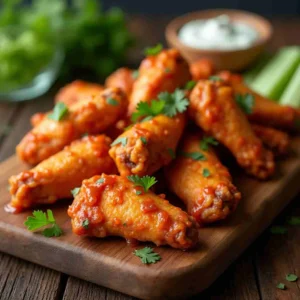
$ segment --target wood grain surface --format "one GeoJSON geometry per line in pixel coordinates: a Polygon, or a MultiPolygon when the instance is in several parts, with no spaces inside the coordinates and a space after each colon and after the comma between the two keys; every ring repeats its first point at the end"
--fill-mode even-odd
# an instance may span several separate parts
{"type": "MultiPolygon", "coordinates": [[[[266,231],[217,279],[215,283],[202,293],[190,299],[228,299],[251,300],[289,299],[293,300],[300,299],[300,292],[299,283],[288,283],[284,280],[286,273],[300,274],[300,257],[299,253],[300,241],[299,237],[300,227],[288,227],[288,234],[283,236],[273,235],[266,231]],[[283,291],[276,288],[277,282],[283,282],[287,285],[287,289],[283,291]]],[[[119,299],[133,299],[123,294],[56,272],[10,256],[6,254],[0,254],[0,300],[56,300],[65,298],[74,300],[119,299]],[[52,275],[53,273],[60,274],[58,278],[52,275]],[[23,285],[19,282],[31,283],[23,285]],[[31,284],[37,287],[32,289],[31,284]],[[17,270],[23,270],[22,274],[17,270]]],[[[52,98],[49,94],[33,101],[17,104],[0,104],[0,159],[3,160],[13,154],[15,147],[19,140],[30,127],[29,118],[32,114],[38,111],[47,111],[52,105],[52,98]]],[[[134,51],[131,52],[130,59],[132,65],[136,66],[136,61],[142,58],[142,49],[146,46],[152,45],[163,40],[163,29],[172,16],[137,16],[130,19],[130,28],[137,36],[139,41],[134,51]],[[151,31],[151,34],[144,34],[151,31]]],[[[286,45],[300,44],[300,18],[287,18],[274,19],[272,23],[275,29],[275,35],[269,49],[274,49],[286,45]]],[[[300,215],[300,194],[288,207],[275,222],[280,224],[284,223],[287,216],[292,215],[300,215]]],[[[197,282],[201,282],[202,278],[197,278],[197,282]]]]}

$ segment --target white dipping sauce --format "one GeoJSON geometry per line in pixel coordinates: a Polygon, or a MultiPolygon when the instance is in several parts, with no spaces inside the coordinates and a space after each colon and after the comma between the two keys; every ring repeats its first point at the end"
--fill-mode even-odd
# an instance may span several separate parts
{"type": "Polygon", "coordinates": [[[257,40],[259,36],[257,31],[248,25],[240,22],[232,22],[227,15],[222,15],[212,19],[202,20],[194,20],[187,23],[180,29],[178,36],[181,41],[188,46],[200,49],[233,50],[244,49],[249,47],[257,40]]]}

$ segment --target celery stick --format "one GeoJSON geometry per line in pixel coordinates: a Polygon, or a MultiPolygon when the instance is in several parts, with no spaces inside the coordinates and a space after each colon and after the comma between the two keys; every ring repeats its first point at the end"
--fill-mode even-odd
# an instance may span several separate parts
{"type": "Polygon", "coordinates": [[[297,108],[300,107],[300,63],[295,73],[293,75],[291,79],[283,93],[280,99],[280,103],[283,105],[289,105],[297,108]]]}
{"type": "Polygon", "coordinates": [[[279,100],[280,96],[289,80],[300,62],[300,47],[296,46],[286,47],[279,51],[274,57],[258,75],[255,79],[250,85],[255,91],[267,97],[275,100],[279,100]]]}
{"type": "Polygon", "coordinates": [[[243,73],[243,77],[246,84],[250,85],[261,71],[267,64],[270,60],[272,56],[270,53],[265,53],[263,54],[262,54],[250,68],[250,69],[243,73]]]}

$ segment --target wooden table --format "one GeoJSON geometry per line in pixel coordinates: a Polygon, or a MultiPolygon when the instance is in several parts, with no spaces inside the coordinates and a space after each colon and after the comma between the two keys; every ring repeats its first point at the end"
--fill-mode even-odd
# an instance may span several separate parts
{"type": "MultiPolygon", "coordinates": [[[[285,282],[285,274],[294,273],[300,277],[300,227],[293,226],[288,228],[288,233],[283,235],[271,235],[268,230],[260,236],[257,240],[211,287],[200,295],[194,297],[193,299],[249,299],[300,299],[300,279],[295,283],[285,282]],[[282,291],[275,287],[280,281],[286,284],[288,290],[282,291]]],[[[113,291],[25,261],[8,255],[0,253],[0,300],[34,299],[39,300],[72,300],[113,299],[133,299],[133,298],[113,291]]],[[[14,151],[16,145],[23,135],[30,128],[29,119],[34,112],[46,111],[52,107],[54,89],[51,93],[33,101],[17,104],[0,104],[0,161],[8,158],[14,151]]],[[[164,40],[164,28],[171,17],[160,17],[141,16],[130,18],[130,28],[138,37],[139,43],[130,56],[130,61],[136,64],[138,59],[142,57],[140,49],[164,40]]],[[[281,46],[295,44],[300,45],[300,18],[284,18],[274,20],[275,36],[271,45],[273,49],[281,46]]],[[[300,194],[274,222],[282,225],[289,215],[300,215],[300,194]]]]}

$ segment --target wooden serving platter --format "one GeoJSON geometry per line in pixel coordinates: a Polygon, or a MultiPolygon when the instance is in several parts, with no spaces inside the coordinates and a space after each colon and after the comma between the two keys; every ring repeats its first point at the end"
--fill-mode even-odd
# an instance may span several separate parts
{"type": "Polygon", "coordinates": [[[300,138],[293,138],[291,154],[282,161],[278,162],[277,172],[272,180],[265,182],[260,182],[248,177],[241,172],[234,173],[235,183],[243,194],[242,200],[236,212],[228,220],[210,227],[199,229],[199,247],[193,251],[185,252],[167,247],[155,247],[155,251],[161,255],[162,260],[152,265],[143,265],[138,257],[132,254],[133,248],[127,245],[123,239],[117,238],[95,239],[75,236],[72,232],[69,218],[66,212],[69,202],[64,202],[51,207],[58,223],[64,231],[64,235],[58,238],[47,238],[37,233],[31,233],[22,225],[31,211],[15,215],[9,214],[4,211],[4,207],[9,201],[7,178],[25,169],[15,156],[0,164],[0,250],[24,259],[127,294],[146,299],[155,299],[182,298],[199,292],[209,286],[228,266],[271,222],[274,218],[300,190],[299,178],[300,174],[300,138]]]}

